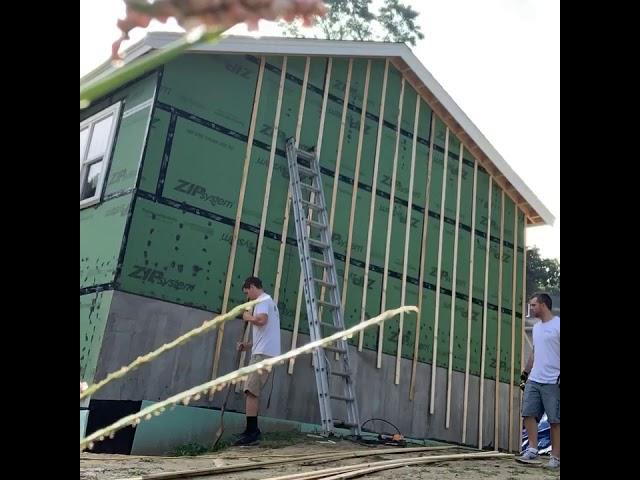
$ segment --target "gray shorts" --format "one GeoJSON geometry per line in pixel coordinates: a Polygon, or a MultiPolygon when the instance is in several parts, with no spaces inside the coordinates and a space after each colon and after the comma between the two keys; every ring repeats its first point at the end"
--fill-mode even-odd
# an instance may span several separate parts
{"type": "Polygon", "coordinates": [[[535,417],[538,422],[546,412],[549,424],[560,423],[560,387],[556,384],[543,384],[532,381],[528,381],[525,386],[522,410],[522,417],[535,417]]]}

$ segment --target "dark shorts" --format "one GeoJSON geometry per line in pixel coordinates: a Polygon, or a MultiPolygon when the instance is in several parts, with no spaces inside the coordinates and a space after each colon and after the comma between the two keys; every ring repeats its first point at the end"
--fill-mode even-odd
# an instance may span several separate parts
{"type": "Polygon", "coordinates": [[[543,384],[532,381],[528,381],[525,386],[522,409],[522,417],[535,417],[538,422],[546,412],[549,424],[560,423],[560,387],[556,384],[543,384]]]}

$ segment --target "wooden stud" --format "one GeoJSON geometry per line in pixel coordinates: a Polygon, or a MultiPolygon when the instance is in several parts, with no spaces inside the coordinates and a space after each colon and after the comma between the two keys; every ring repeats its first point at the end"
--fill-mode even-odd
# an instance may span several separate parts
{"type": "MultiPolygon", "coordinates": [[[[353,59],[350,59],[348,64],[347,77],[345,88],[345,94],[338,144],[338,153],[336,163],[336,170],[333,181],[333,199],[330,211],[330,232],[333,228],[333,220],[335,209],[335,199],[337,194],[338,182],[343,146],[344,131],[346,124],[346,112],[348,107],[353,63],[353,59]]],[[[303,293],[303,273],[300,274],[298,293],[296,303],[295,321],[298,325],[301,311],[301,306],[303,293]]],[[[290,359],[289,366],[290,373],[292,373],[295,359],[290,359]]],[[[320,299],[324,301],[325,287],[323,286],[320,293],[320,299]]],[[[314,203],[315,197],[315,193],[310,193],[310,202],[314,203]]],[[[322,307],[320,307],[318,312],[320,319],[322,316],[322,307]]],[[[323,280],[328,281],[325,270],[323,274],[323,280]]],[[[313,212],[309,211],[308,219],[312,219],[313,212]]],[[[336,354],[336,359],[338,358],[338,354],[336,354]]],[[[308,226],[307,233],[310,229],[308,226]]]]}
{"type": "Polygon", "coordinates": [[[498,316],[497,333],[496,356],[496,375],[494,401],[494,445],[496,449],[499,448],[500,434],[499,436],[500,417],[500,369],[501,341],[502,310],[503,267],[504,245],[504,225],[505,203],[505,193],[502,189],[501,195],[500,231],[499,260],[498,300],[498,316]]]}
{"type": "MultiPolygon", "coordinates": [[[[410,179],[408,197],[408,204],[405,231],[405,240],[403,258],[403,272],[402,281],[401,300],[400,305],[404,305],[406,298],[407,274],[408,264],[409,246],[411,231],[411,219],[413,203],[413,193],[414,181],[415,163],[417,144],[419,116],[420,110],[420,100],[417,98],[415,110],[413,134],[412,151],[410,170],[410,179]]],[[[399,330],[397,346],[395,377],[395,384],[398,385],[400,381],[401,358],[404,316],[402,313],[399,319],[399,330]]],[[[420,314],[415,315],[419,323],[420,314]]]]}
{"type": "MultiPolygon", "coordinates": [[[[272,136],[267,175],[260,225],[256,250],[256,257],[254,263],[253,276],[259,276],[261,257],[263,246],[265,227],[270,195],[271,182],[275,157],[277,138],[279,130],[280,116],[287,65],[287,57],[284,57],[282,67],[279,86],[272,136]]],[[[246,351],[242,351],[240,355],[240,366],[244,366],[246,359],[246,351]]],[[[243,341],[248,341],[251,329],[246,329],[243,341]]],[[[237,383],[235,390],[239,394],[243,388],[241,383],[237,383]]],[[[261,62],[266,61],[263,55],[261,62]]]]}
{"type": "MultiPolygon", "coordinates": [[[[283,218],[283,228],[281,234],[281,240],[277,265],[276,276],[274,290],[274,295],[273,299],[277,303],[279,299],[280,287],[282,276],[282,271],[286,246],[286,241],[287,237],[291,203],[291,185],[289,184],[286,203],[283,218]]],[[[299,108],[295,136],[295,146],[298,147],[299,143],[299,139],[305,103],[308,78],[308,70],[306,68],[299,108]]]]}
{"type": "MultiPolygon", "coordinates": [[[[239,235],[240,224],[246,188],[256,123],[258,108],[262,86],[262,81],[264,73],[265,59],[263,55],[260,64],[258,74],[248,137],[240,188],[238,196],[238,201],[230,251],[221,311],[222,315],[227,312],[230,289],[233,277],[234,264],[239,235]]],[[[224,323],[219,326],[217,335],[212,368],[211,379],[215,379],[218,375],[221,347],[224,334],[224,323]]],[[[209,395],[209,401],[214,396],[212,391],[209,395]]]]}
{"type": "Polygon", "coordinates": [[[436,295],[433,346],[430,396],[429,414],[433,415],[435,411],[435,398],[436,376],[437,364],[436,366],[439,317],[440,292],[441,282],[442,253],[444,226],[446,191],[448,163],[449,130],[446,126],[445,135],[445,143],[443,167],[442,185],[439,232],[437,264],[436,295]]]}
{"type": "Polygon", "coordinates": [[[277,147],[277,140],[279,128],[284,87],[286,78],[287,61],[288,57],[284,56],[280,77],[274,124],[272,134],[268,165],[266,185],[263,201],[263,206],[261,216],[260,227],[256,252],[256,257],[254,267],[254,275],[257,276],[259,272],[264,238],[264,232],[266,228],[266,223],[274,163],[275,163],[275,155],[277,147]]]}
{"type": "MultiPolygon", "coordinates": [[[[428,92],[420,91],[420,92],[434,112],[441,117],[452,131],[457,134],[461,133],[461,127],[455,122],[445,117],[450,117],[449,112],[428,92]]],[[[474,154],[477,158],[481,166],[485,168],[489,174],[500,173],[493,163],[489,158],[468,135],[466,135],[464,144],[466,149],[474,154]]],[[[500,182],[500,186],[506,190],[511,185],[509,181],[504,180],[500,182]]],[[[508,192],[509,197],[515,201],[516,197],[508,192]]],[[[528,201],[525,205],[529,206],[528,201]]]]}
{"type": "Polygon", "coordinates": [[[320,123],[316,145],[316,158],[318,162],[320,162],[321,156],[321,150],[323,139],[324,130],[326,114],[332,69],[333,58],[329,56],[327,64],[327,72],[326,72],[321,111],[320,123]]]}
{"type": "MultiPolygon", "coordinates": [[[[319,163],[321,160],[321,149],[323,140],[325,119],[329,92],[332,69],[333,58],[329,57],[327,65],[327,72],[325,78],[325,82],[323,94],[323,101],[321,111],[320,125],[316,145],[316,159],[319,163]]],[[[293,366],[295,363],[295,359],[291,359],[288,369],[289,374],[293,374],[293,366]]],[[[302,282],[302,274],[301,276],[299,286],[300,291],[303,287],[302,282]]],[[[315,197],[313,191],[309,200],[313,200],[315,197]]],[[[311,364],[313,364],[313,356],[310,356],[311,364]]],[[[320,317],[322,313],[322,308],[319,311],[320,317]]],[[[310,217],[313,212],[309,212],[310,217]]],[[[320,298],[323,299],[323,294],[320,298]]],[[[301,302],[301,297],[298,298],[301,302]]]]}
{"type": "Polygon", "coordinates": [[[398,468],[416,465],[421,465],[439,462],[461,460],[483,460],[501,458],[510,458],[511,456],[507,454],[498,452],[479,452],[474,453],[443,455],[435,455],[396,459],[347,465],[280,476],[266,478],[265,480],[344,480],[352,478],[364,477],[371,473],[398,468]]]}
{"type": "MultiPolygon", "coordinates": [[[[401,123],[403,107],[405,83],[405,78],[401,79],[401,88],[399,100],[399,107],[397,121],[396,143],[393,164],[389,208],[388,218],[384,268],[382,290],[381,309],[383,312],[386,308],[386,293],[388,281],[390,248],[391,234],[392,227],[397,173],[397,164],[399,149],[401,123]]],[[[377,362],[376,366],[379,370],[382,366],[382,353],[384,333],[384,325],[380,323],[378,335],[377,362]]]]}
{"type": "MultiPolygon", "coordinates": [[[[525,224],[523,228],[523,257],[522,280],[522,292],[521,313],[522,317],[521,330],[521,358],[520,371],[523,370],[527,360],[524,357],[524,339],[528,338],[525,333],[526,304],[527,300],[526,295],[527,295],[526,288],[526,270],[527,272],[526,264],[527,248],[526,241],[527,237],[526,226],[526,214],[525,216],[525,224]]],[[[520,389],[519,394],[520,399],[519,404],[519,412],[523,411],[522,410],[523,393],[520,389]]],[[[518,446],[518,451],[520,446],[522,443],[522,431],[519,426],[518,431],[520,434],[520,442],[518,446]]],[[[516,246],[516,254],[517,252],[517,244],[516,246]]]]}
{"type": "MultiPolygon", "coordinates": [[[[294,317],[294,323],[291,341],[291,349],[295,349],[297,345],[297,341],[301,311],[301,301],[303,293],[303,275],[301,271],[299,280],[299,284],[297,292],[297,296],[296,307],[294,317]]],[[[305,73],[305,77],[303,81],[303,87],[305,90],[305,94],[302,98],[306,101],[306,87],[308,79],[308,74],[310,63],[310,57],[306,56],[305,73]]],[[[292,374],[295,361],[294,357],[288,361],[288,374],[292,374]]],[[[301,123],[297,126],[296,137],[296,141],[299,145],[299,138],[301,130],[301,123]]],[[[309,201],[313,202],[315,196],[313,192],[309,201]]],[[[311,212],[309,212],[309,219],[311,216],[311,212]]],[[[307,233],[309,229],[307,226],[307,233]]]]}
{"type": "Polygon", "coordinates": [[[463,417],[462,444],[466,443],[468,407],[468,400],[470,373],[471,330],[472,322],[473,288],[474,279],[475,251],[476,250],[475,241],[476,206],[478,163],[474,158],[473,192],[472,197],[471,243],[470,254],[469,289],[467,311],[467,335],[465,361],[465,376],[464,389],[463,412],[463,417]]]}
{"type": "Polygon", "coordinates": [[[509,396],[509,416],[508,439],[508,443],[510,451],[516,451],[519,449],[512,444],[515,437],[513,434],[514,412],[513,408],[514,404],[513,399],[513,389],[515,377],[515,339],[516,317],[516,300],[517,278],[517,255],[518,233],[518,210],[514,207],[514,241],[512,279],[512,303],[511,308],[512,312],[511,325],[511,354],[510,373],[509,396]]]}
{"type": "MultiPolygon", "coordinates": [[[[349,99],[351,92],[351,76],[353,72],[353,58],[350,58],[347,68],[347,80],[344,87],[344,101],[342,105],[342,115],[340,118],[340,131],[338,134],[338,149],[336,159],[336,170],[333,179],[333,189],[331,193],[331,209],[329,213],[329,231],[333,236],[333,223],[336,212],[336,203],[338,199],[338,189],[340,173],[340,167],[342,163],[342,151],[344,140],[344,132],[347,125],[347,111],[349,108],[349,99]]],[[[326,289],[323,285],[320,289],[320,299],[323,301],[326,289]]],[[[324,272],[323,277],[323,281],[330,281],[324,272]]],[[[322,307],[320,307],[318,316],[322,319],[322,307]]],[[[336,360],[341,356],[337,352],[335,355],[336,360]]],[[[344,306],[342,311],[344,312],[344,306]]]]}
{"type": "MultiPolygon", "coordinates": [[[[471,152],[477,157],[477,161],[491,174],[495,174],[502,175],[493,162],[475,142],[468,133],[463,131],[461,126],[435,97],[434,95],[413,72],[407,72],[407,77],[412,85],[433,111],[436,116],[437,114],[458,137],[464,141],[465,148],[471,152]]],[[[506,178],[502,178],[497,182],[506,192],[508,197],[515,202],[518,207],[522,207],[526,217],[528,217],[532,225],[544,224],[542,219],[526,200],[520,195],[515,192],[515,188],[506,178]]],[[[394,58],[393,64],[397,66],[399,70],[407,68],[405,63],[394,58]]]]}
{"type": "Polygon", "coordinates": [[[450,428],[450,419],[452,384],[452,368],[455,327],[455,321],[457,282],[457,270],[458,250],[460,215],[461,188],[463,161],[464,146],[460,144],[457,184],[455,221],[454,244],[453,274],[452,279],[452,302],[450,320],[449,349],[447,383],[447,396],[446,411],[445,428],[450,428]]]}
{"type": "Polygon", "coordinates": [[[350,59],[348,65],[347,78],[345,86],[344,100],[339,133],[335,172],[333,184],[332,197],[329,221],[329,226],[332,233],[335,214],[335,207],[339,182],[338,177],[339,176],[341,163],[343,142],[350,94],[350,87],[352,72],[353,59],[350,59]]]}
{"type": "MultiPolygon", "coordinates": [[[[153,473],[129,478],[122,480],[172,480],[180,478],[189,478],[203,476],[219,475],[224,473],[241,472],[253,470],[292,463],[333,461],[379,455],[380,449],[369,449],[343,453],[315,454],[291,456],[269,460],[245,462],[222,466],[178,471],[153,473]]],[[[423,449],[403,448],[384,448],[384,454],[404,454],[412,452],[423,452],[456,448],[451,446],[437,447],[416,447],[423,449]]],[[[508,457],[507,454],[487,452],[471,454],[478,458],[492,458],[498,456],[508,457]]],[[[415,459],[444,460],[441,455],[435,456],[418,457],[415,459]]],[[[467,458],[468,454],[455,454],[456,458],[467,458]]],[[[210,455],[203,455],[203,457],[214,458],[210,455]]],[[[413,458],[402,457],[409,461],[413,458]]],[[[463,447],[456,447],[463,450],[463,447]]]]}
{"type": "Polygon", "coordinates": [[[492,197],[493,179],[489,176],[488,208],[487,219],[486,246],[485,261],[484,287],[483,312],[481,355],[480,382],[478,421],[478,448],[483,448],[483,444],[484,394],[485,357],[486,343],[486,334],[488,310],[488,295],[489,273],[490,241],[491,231],[492,197]]]}
{"type": "MultiPolygon", "coordinates": [[[[362,152],[362,148],[366,119],[366,113],[371,66],[371,60],[368,60],[366,72],[364,92],[360,122],[358,141],[356,156],[354,180],[352,191],[346,254],[341,301],[342,313],[344,313],[347,296],[348,282],[352,243],[353,237],[353,227],[354,223],[359,179],[362,152]]],[[[340,354],[336,353],[336,357],[340,354]]]]}
{"type": "MultiPolygon", "coordinates": [[[[370,264],[370,258],[372,237],[373,221],[374,216],[377,191],[377,181],[381,142],[384,117],[385,104],[389,65],[389,59],[386,58],[383,79],[377,136],[372,184],[372,188],[369,219],[365,260],[365,267],[363,283],[364,286],[368,285],[368,279],[370,264]]],[[[366,312],[367,288],[363,288],[360,323],[365,321],[366,312]]],[[[358,351],[363,351],[363,346],[364,334],[360,331],[358,346],[358,351]]]]}
{"type": "Polygon", "coordinates": [[[423,296],[425,269],[428,227],[430,192],[432,172],[433,146],[434,142],[435,122],[435,115],[431,111],[429,142],[429,147],[427,173],[425,195],[424,214],[420,262],[418,308],[420,313],[417,316],[416,332],[415,336],[411,378],[410,384],[409,395],[410,400],[413,400],[415,396],[415,385],[419,348],[420,320],[422,313],[423,296]]]}
{"type": "MultiPolygon", "coordinates": [[[[292,196],[290,183],[289,185],[286,200],[285,210],[283,218],[283,227],[281,235],[281,242],[279,252],[274,290],[274,301],[278,304],[284,258],[286,247],[286,243],[292,196]]],[[[296,149],[299,145],[301,128],[304,112],[307,91],[310,57],[306,56],[305,70],[300,101],[295,136],[295,143],[296,149]]],[[[292,342],[297,340],[297,326],[299,315],[296,315],[294,321],[294,331],[292,337],[292,342]]]]}
{"type": "MultiPolygon", "coordinates": [[[[301,97],[300,102],[299,115],[295,133],[296,147],[299,145],[300,139],[300,135],[302,124],[302,119],[304,111],[304,105],[306,101],[306,96],[308,85],[308,79],[310,68],[310,63],[311,59],[308,55],[306,58],[301,97]]],[[[300,302],[298,301],[294,318],[294,324],[291,342],[291,349],[295,349],[297,344],[297,338],[299,329],[300,311],[300,302]]],[[[298,292],[298,300],[301,298],[302,290],[302,273],[300,277],[298,292]]],[[[291,374],[293,370],[294,359],[290,359],[288,366],[288,373],[291,374]]],[[[281,244],[281,249],[282,249],[285,244],[281,244]]],[[[283,238],[286,243],[286,238],[283,238]]],[[[283,253],[284,249],[280,251],[283,253]]]]}

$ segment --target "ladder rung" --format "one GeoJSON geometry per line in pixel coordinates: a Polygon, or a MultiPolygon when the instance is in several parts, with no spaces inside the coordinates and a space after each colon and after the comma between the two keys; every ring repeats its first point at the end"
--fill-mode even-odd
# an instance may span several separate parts
{"type": "Polygon", "coordinates": [[[298,165],[298,172],[302,174],[309,177],[313,177],[317,176],[316,172],[313,170],[307,167],[300,165],[298,165]]]}
{"type": "Polygon", "coordinates": [[[300,187],[305,189],[305,190],[309,191],[320,194],[320,189],[317,188],[312,185],[311,185],[304,183],[300,182],[302,183],[299,183],[300,187]]]}
{"type": "Polygon", "coordinates": [[[320,305],[327,307],[328,308],[337,309],[341,308],[337,305],[329,302],[326,302],[322,300],[316,300],[316,302],[320,305]]]}
{"type": "Polygon", "coordinates": [[[331,400],[332,399],[339,400],[347,402],[353,402],[355,398],[351,397],[347,397],[339,395],[330,395],[331,400]]]}
{"type": "Polygon", "coordinates": [[[349,372],[339,371],[331,371],[331,374],[337,376],[348,378],[351,376],[349,372]]]}
{"type": "Polygon", "coordinates": [[[322,210],[324,207],[320,205],[304,200],[301,199],[300,202],[301,203],[306,206],[310,208],[312,208],[316,210],[322,210]]]}
{"type": "Polygon", "coordinates": [[[338,347],[328,346],[324,346],[323,349],[326,350],[337,353],[343,353],[343,354],[347,352],[346,350],[338,347]]]}
{"type": "Polygon", "coordinates": [[[327,227],[327,225],[323,223],[321,223],[308,219],[306,219],[308,225],[313,227],[315,228],[326,229],[327,227]]]}
{"type": "Polygon", "coordinates": [[[325,243],[318,240],[313,239],[309,238],[311,239],[308,239],[309,244],[320,248],[328,248],[329,246],[329,245],[325,243]]]}
{"type": "Polygon", "coordinates": [[[314,258],[311,258],[311,262],[317,265],[321,266],[325,268],[331,268],[333,265],[334,264],[326,262],[323,260],[318,259],[314,258]]]}
{"type": "Polygon", "coordinates": [[[315,157],[315,153],[311,152],[303,151],[305,150],[298,149],[297,151],[297,155],[298,159],[302,159],[308,161],[312,161],[315,157]]]}
{"type": "Polygon", "coordinates": [[[313,278],[313,281],[324,286],[328,288],[335,288],[336,286],[336,284],[322,280],[323,279],[313,278]]]}

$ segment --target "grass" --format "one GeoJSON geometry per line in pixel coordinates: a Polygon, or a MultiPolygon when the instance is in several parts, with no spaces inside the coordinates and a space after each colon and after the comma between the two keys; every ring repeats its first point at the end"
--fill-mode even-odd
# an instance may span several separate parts
{"type": "Polygon", "coordinates": [[[170,452],[170,455],[175,456],[196,456],[205,454],[210,452],[210,448],[206,447],[206,446],[196,442],[192,442],[178,446],[170,452]]]}
{"type": "Polygon", "coordinates": [[[259,445],[266,448],[280,448],[292,445],[306,443],[312,440],[304,433],[296,431],[276,431],[272,432],[267,432],[262,434],[262,439],[259,445]]]}
{"type": "MultiPolygon", "coordinates": [[[[305,443],[312,441],[306,434],[295,431],[275,431],[273,432],[266,432],[262,434],[262,439],[259,444],[260,447],[267,448],[282,448],[287,446],[305,443]]],[[[217,444],[215,450],[211,445],[207,446],[200,443],[194,442],[181,445],[168,452],[170,456],[197,456],[224,450],[232,445],[232,439],[222,439],[217,444]]]]}

